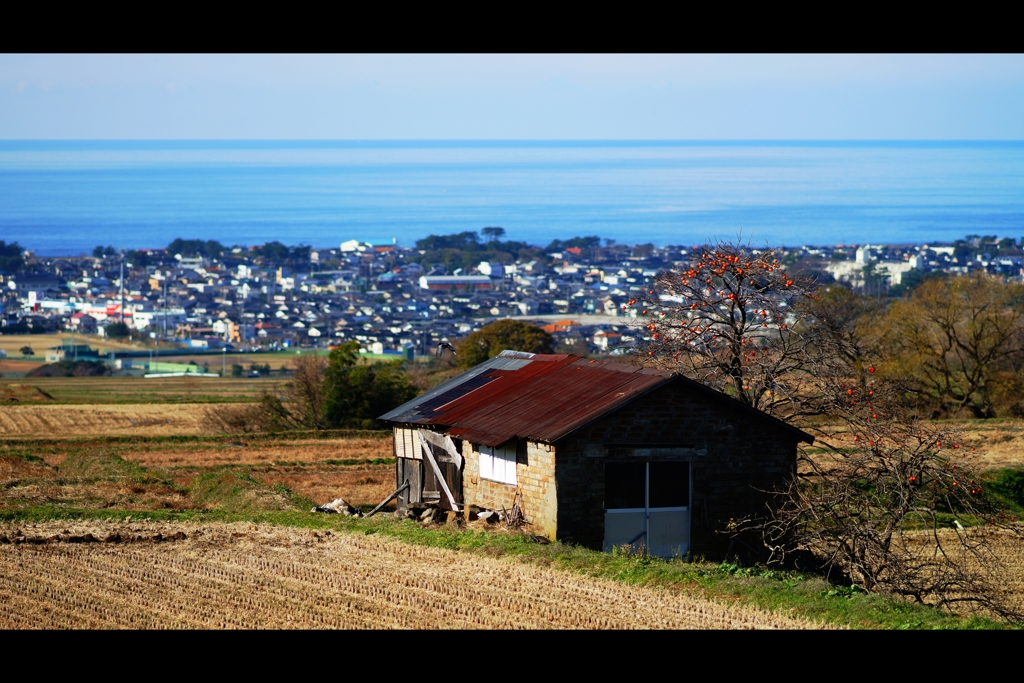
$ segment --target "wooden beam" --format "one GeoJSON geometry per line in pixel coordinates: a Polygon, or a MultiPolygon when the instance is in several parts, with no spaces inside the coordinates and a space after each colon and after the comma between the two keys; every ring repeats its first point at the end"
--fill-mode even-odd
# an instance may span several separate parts
{"type": "Polygon", "coordinates": [[[417,433],[419,437],[421,446],[426,458],[429,462],[434,471],[436,477],[439,483],[447,497],[452,507],[452,510],[457,510],[458,506],[440,470],[430,449],[430,445],[424,436],[422,431],[418,429],[417,433]]]}
{"type": "Polygon", "coordinates": [[[463,459],[451,438],[429,430],[419,429],[418,431],[427,442],[446,451],[452,458],[458,468],[462,470],[463,459]]]}
{"type": "Polygon", "coordinates": [[[446,449],[452,457],[455,462],[458,469],[461,470],[463,465],[463,459],[461,454],[456,447],[451,437],[445,435],[444,440],[446,449]]]}
{"type": "Polygon", "coordinates": [[[385,505],[397,496],[404,490],[410,487],[410,483],[406,482],[368,513],[364,516],[367,518],[371,517],[379,511],[385,505]]]}

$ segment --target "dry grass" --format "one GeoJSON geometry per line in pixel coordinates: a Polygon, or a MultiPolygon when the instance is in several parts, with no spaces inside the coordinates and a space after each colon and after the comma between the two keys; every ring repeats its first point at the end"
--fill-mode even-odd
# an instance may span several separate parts
{"type": "MultiPolygon", "coordinates": [[[[25,346],[30,346],[33,350],[36,357],[43,357],[47,348],[60,345],[66,341],[70,341],[73,336],[69,333],[55,333],[49,334],[0,335],[0,349],[6,350],[9,356],[20,356],[20,349],[25,346]]],[[[76,344],[86,344],[102,353],[106,353],[112,350],[116,351],[125,350],[140,350],[145,348],[141,345],[119,342],[104,338],[98,335],[92,335],[74,334],[74,340],[76,344]]]]}
{"type": "MultiPolygon", "coordinates": [[[[989,576],[1001,592],[1000,598],[1005,600],[1007,606],[1020,613],[1024,613],[1024,535],[1005,529],[995,529],[987,527],[974,527],[958,533],[976,536],[981,535],[987,537],[988,545],[987,550],[992,553],[981,557],[965,554],[965,562],[972,569],[985,576],[989,576]]],[[[908,534],[912,549],[922,553],[934,553],[934,543],[929,537],[929,532],[921,532],[917,534],[908,534]]],[[[951,552],[957,548],[956,529],[942,529],[937,532],[947,550],[951,552]]],[[[981,616],[999,618],[995,615],[981,611],[981,616]]],[[[1017,532],[1024,532],[1024,527],[1017,526],[1017,532]]]]}
{"type": "Polygon", "coordinates": [[[382,438],[323,439],[319,440],[306,439],[273,441],[242,441],[233,443],[151,444],[129,448],[121,452],[120,456],[147,467],[179,467],[183,466],[210,467],[229,465],[263,465],[279,463],[296,463],[315,464],[330,460],[367,460],[392,457],[392,438],[382,438]]]}
{"type": "Polygon", "coordinates": [[[0,386],[0,402],[7,403],[15,403],[26,402],[33,403],[54,401],[51,395],[35,386],[13,383],[0,386]]]}
{"type": "Polygon", "coordinates": [[[392,438],[384,438],[362,438],[319,440],[260,441],[238,442],[234,445],[216,444],[154,444],[120,451],[119,456],[148,468],[162,469],[172,473],[177,484],[185,486],[202,470],[226,466],[249,466],[249,471],[267,485],[282,484],[292,491],[321,504],[340,497],[357,506],[376,505],[394,490],[394,464],[372,464],[372,460],[392,457],[392,438]],[[342,465],[336,463],[353,461],[358,463],[342,465]]]}
{"type": "Polygon", "coordinates": [[[162,441],[123,443],[68,439],[18,441],[0,451],[0,508],[19,508],[38,505],[139,510],[144,509],[184,509],[193,503],[185,492],[200,475],[220,471],[252,474],[255,480],[268,487],[279,484],[321,505],[340,496],[359,506],[375,505],[393,491],[394,464],[378,461],[392,456],[390,433],[381,438],[253,440],[248,443],[229,441],[162,441]]]}
{"type": "MultiPolygon", "coordinates": [[[[1024,420],[1010,419],[995,419],[991,420],[964,420],[939,423],[945,426],[962,429],[964,437],[962,441],[963,449],[958,457],[974,472],[982,472],[1012,468],[1024,468],[1024,420]]],[[[842,444],[845,440],[846,429],[837,429],[832,442],[842,444]]]]}
{"type": "Polygon", "coordinates": [[[40,438],[71,437],[135,434],[149,436],[174,435],[197,435],[203,433],[203,422],[206,406],[199,404],[114,404],[72,405],[44,404],[22,405],[0,405],[0,437],[40,438]]]}
{"type": "Polygon", "coordinates": [[[640,588],[519,563],[509,560],[410,545],[376,536],[284,529],[248,524],[194,526],[190,525],[99,523],[69,527],[67,523],[53,522],[31,527],[0,527],[0,533],[8,542],[0,545],[0,628],[485,628],[694,629],[821,628],[817,624],[734,605],[726,605],[654,588],[640,588]],[[23,538],[50,541],[38,544],[9,542],[23,538]]]}
{"type": "Polygon", "coordinates": [[[972,453],[973,466],[976,471],[985,471],[1010,468],[1024,468],[1024,420],[992,420],[990,421],[974,421],[964,423],[965,435],[964,445],[977,449],[972,453]]]}
{"type": "Polygon", "coordinates": [[[53,506],[132,510],[188,509],[191,504],[186,491],[173,485],[169,479],[151,476],[133,469],[130,464],[98,454],[87,455],[59,452],[47,453],[46,460],[27,460],[17,456],[0,455],[0,510],[13,510],[42,505],[53,506]]]}
{"type": "MultiPolygon", "coordinates": [[[[290,467],[256,468],[252,470],[266,485],[282,484],[292,491],[308,498],[319,504],[327,503],[341,496],[350,504],[358,506],[376,505],[395,490],[395,466],[391,464],[342,467],[290,467]]],[[[394,504],[389,504],[388,509],[394,509],[394,504]]]]}

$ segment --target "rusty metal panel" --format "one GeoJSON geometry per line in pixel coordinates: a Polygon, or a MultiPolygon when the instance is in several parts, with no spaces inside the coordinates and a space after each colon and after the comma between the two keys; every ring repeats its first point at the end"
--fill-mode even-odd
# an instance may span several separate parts
{"type": "Polygon", "coordinates": [[[678,381],[692,389],[751,417],[771,423],[797,440],[812,443],[813,437],[715,390],[661,370],[557,354],[510,354],[491,359],[382,417],[390,421],[436,426],[443,433],[489,447],[501,446],[514,437],[551,443],[639,396],[669,381],[678,381]]]}
{"type": "Polygon", "coordinates": [[[530,365],[496,379],[435,411],[429,419],[430,423],[448,426],[448,433],[488,446],[498,446],[516,437],[550,442],[641,394],[672,379],[670,373],[614,363],[590,361],[572,356],[537,356],[530,365]]]}
{"type": "Polygon", "coordinates": [[[522,357],[530,354],[520,354],[513,356],[499,356],[491,359],[417,397],[380,417],[379,420],[408,423],[425,423],[434,410],[492,381],[504,373],[511,372],[528,365],[533,361],[533,357],[522,357]]]}

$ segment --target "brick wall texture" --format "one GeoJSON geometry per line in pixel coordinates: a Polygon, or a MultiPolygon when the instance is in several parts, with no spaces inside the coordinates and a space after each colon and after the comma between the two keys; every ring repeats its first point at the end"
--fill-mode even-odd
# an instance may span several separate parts
{"type": "MultiPolygon", "coordinates": [[[[796,467],[796,438],[791,432],[682,382],[671,382],[553,444],[530,442],[517,458],[518,487],[523,496],[524,512],[535,533],[595,548],[602,547],[604,532],[604,466],[607,458],[682,459],[691,461],[691,553],[711,559],[723,556],[731,538],[725,533],[730,520],[764,515],[772,499],[771,492],[782,488],[796,467]]],[[[511,508],[516,486],[484,479],[479,476],[479,446],[464,441],[463,495],[465,503],[489,509],[511,508]]]]}
{"type": "MultiPolygon", "coordinates": [[[[524,455],[521,449],[516,462],[518,488],[522,493],[524,513],[534,532],[552,539],[557,538],[557,502],[555,484],[555,446],[547,444],[529,441],[524,455]]],[[[484,479],[479,474],[479,446],[463,441],[463,454],[465,461],[463,476],[463,494],[465,503],[488,509],[511,509],[517,486],[484,479]]]]}

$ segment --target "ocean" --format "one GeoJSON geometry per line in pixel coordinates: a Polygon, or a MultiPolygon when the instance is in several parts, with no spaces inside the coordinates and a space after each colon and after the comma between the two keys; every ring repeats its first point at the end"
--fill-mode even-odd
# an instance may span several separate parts
{"type": "Polygon", "coordinates": [[[350,239],[412,246],[420,237],[500,226],[510,238],[540,245],[578,235],[596,235],[622,243],[687,244],[739,237],[756,245],[911,243],[954,240],[968,234],[1024,237],[1024,142],[625,142],[91,141],[0,141],[0,240],[15,241],[41,255],[86,253],[98,244],[128,249],[165,246],[176,237],[214,239],[228,246],[260,244],[271,240],[329,248],[350,239]]]}

